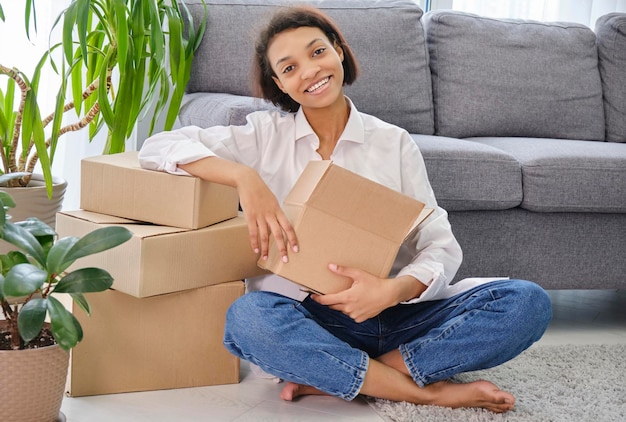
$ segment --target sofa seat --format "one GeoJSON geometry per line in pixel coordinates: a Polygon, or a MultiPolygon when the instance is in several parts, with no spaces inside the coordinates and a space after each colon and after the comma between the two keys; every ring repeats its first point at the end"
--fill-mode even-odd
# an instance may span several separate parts
{"type": "Polygon", "coordinates": [[[571,212],[626,213],[626,144],[621,143],[539,138],[484,137],[486,138],[470,138],[466,141],[498,149],[511,156],[521,164],[523,195],[520,207],[537,212],[571,212]]]}
{"type": "Polygon", "coordinates": [[[504,210],[521,205],[523,197],[522,182],[522,173],[520,163],[510,154],[502,150],[488,145],[447,137],[412,134],[412,137],[422,152],[431,184],[439,205],[449,211],[494,210],[504,210]]]}

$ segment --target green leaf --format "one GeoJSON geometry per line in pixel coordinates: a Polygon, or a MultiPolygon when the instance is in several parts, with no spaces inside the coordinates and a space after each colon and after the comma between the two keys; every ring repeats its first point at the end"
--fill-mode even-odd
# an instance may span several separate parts
{"type": "MultiPolygon", "coordinates": [[[[15,204],[14,200],[11,195],[4,191],[0,191],[0,200],[2,208],[6,207],[11,208],[15,207],[16,204],[15,204]]],[[[1,181],[1,179],[3,175],[0,178],[1,181]]]]}
{"type": "Polygon", "coordinates": [[[35,259],[40,264],[44,266],[46,262],[45,252],[38,240],[27,230],[11,222],[7,221],[4,225],[4,229],[0,236],[1,238],[24,251],[35,259]]]}
{"type": "Polygon", "coordinates": [[[71,2],[70,6],[65,10],[64,15],[62,37],[62,41],[65,58],[68,63],[72,63],[73,53],[73,48],[74,42],[73,37],[74,25],[76,21],[79,6],[78,2],[71,2]]]}
{"type": "Polygon", "coordinates": [[[132,233],[124,227],[118,226],[110,226],[94,230],[80,239],[69,252],[66,259],[73,260],[107,250],[117,246],[127,241],[132,237],[132,233]]]}
{"type": "Polygon", "coordinates": [[[25,220],[16,223],[14,224],[26,230],[36,237],[49,236],[55,236],[56,232],[49,226],[43,221],[36,217],[30,217],[25,220]]]}
{"type": "Polygon", "coordinates": [[[106,82],[107,78],[108,67],[113,64],[116,50],[107,45],[105,49],[106,53],[105,59],[103,60],[99,76],[101,82],[98,87],[98,91],[97,96],[102,116],[108,127],[113,127],[114,123],[114,117],[108,96],[107,86],[106,82]]]}
{"type": "Polygon", "coordinates": [[[29,301],[23,306],[18,315],[18,329],[23,340],[27,343],[39,335],[43,327],[43,326],[47,312],[47,299],[37,298],[29,301]]]}
{"type": "Polygon", "coordinates": [[[17,264],[7,273],[3,287],[4,296],[18,297],[31,295],[39,290],[43,286],[47,279],[47,274],[46,272],[31,264],[17,264]]]}
{"type": "Polygon", "coordinates": [[[26,0],[25,9],[25,28],[28,40],[31,41],[30,31],[31,13],[32,11],[32,21],[34,25],[35,32],[37,32],[37,21],[35,7],[35,0],[26,0]]]}
{"type": "Polygon", "coordinates": [[[100,292],[109,289],[112,285],[113,279],[107,271],[99,268],[84,268],[82,269],[76,270],[68,274],[61,279],[53,291],[56,293],[83,293],[100,292]]]}
{"type": "Polygon", "coordinates": [[[44,250],[44,255],[53,246],[56,236],[56,232],[51,228],[47,224],[35,217],[30,217],[25,220],[15,223],[15,225],[25,229],[33,235],[44,250]]]}
{"type": "Polygon", "coordinates": [[[78,242],[79,238],[77,237],[66,237],[59,240],[53,245],[48,253],[47,260],[47,265],[48,271],[52,274],[60,274],[68,268],[74,261],[73,259],[67,259],[68,254],[74,245],[78,242]]]}
{"type": "Polygon", "coordinates": [[[86,298],[83,294],[79,293],[72,293],[69,295],[73,298],[74,302],[78,304],[83,311],[85,311],[87,315],[91,316],[91,309],[89,304],[86,298]]]}
{"type": "Polygon", "coordinates": [[[78,342],[82,340],[83,334],[82,328],[76,319],[63,305],[63,304],[53,297],[48,297],[47,306],[50,317],[50,322],[53,335],[59,346],[65,350],[68,350],[74,347],[78,342]]]}
{"type": "Polygon", "coordinates": [[[0,255],[0,265],[2,268],[2,274],[7,274],[10,269],[16,265],[26,263],[30,263],[27,258],[22,252],[16,251],[11,251],[5,255],[0,255]]]}
{"type": "Polygon", "coordinates": [[[116,36],[118,52],[117,54],[119,63],[120,69],[126,69],[127,65],[126,62],[128,58],[128,52],[130,47],[129,42],[129,38],[130,34],[128,24],[128,15],[126,9],[125,1],[121,0],[112,0],[113,4],[114,12],[116,19],[116,36]]]}

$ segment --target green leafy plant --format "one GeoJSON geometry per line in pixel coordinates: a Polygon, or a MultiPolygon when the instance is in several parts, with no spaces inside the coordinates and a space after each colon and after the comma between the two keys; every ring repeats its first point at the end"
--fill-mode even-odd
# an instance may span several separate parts
{"type": "MultiPolygon", "coordinates": [[[[68,350],[74,347],[83,338],[83,332],[79,322],[56,297],[60,294],[69,294],[73,299],[88,315],[92,312],[84,294],[103,291],[111,287],[113,280],[109,272],[99,268],[83,268],[65,272],[77,259],[113,248],[127,241],[132,235],[126,228],[116,226],[103,227],[81,237],[66,237],[58,239],[55,231],[36,217],[12,224],[6,210],[15,206],[13,199],[8,193],[0,190],[0,238],[18,248],[0,256],[0,303],[11,338],[11,349],[24,349],[28,343],[42,334],[46,316],[49,317],[52,335],[61,348],[68,350]]],[[[0,176],[0,182],[4,182],[7,178],[23,176],[18,174],[0,176]]]]}
{"type": "MultiPolygon", "coordinates": [[[[164,130],[170,129],[174,124],[190,74],[193,57],[205,32],[206,14],[202,22],[195,24],[183,1],[171,0],[72,0],[69,5],[58,17],[52,30],[61,29],[62,41],[49,47],[39,61],[30,78],[18,69],[0,63],[0,74],[9,77],[6,86],[0,88],[0,130],[2,173],[27,172],[26,176],[9,181],[9,186],[27,186],[35,165],[39,162],[50,196],[52,191],[51,167],[59,138],[66,133],[88,127],[90,142],[103,127],[107,127],[107,138],[103,153],[110,154],[124,151],[126,140],[131,136],[139,121],[146,117],[151,117],[150,133],[161,115],[165,113],[164,130]],[[54,110],[46,117],[41,112],[38,97],[42,80],[42,70],[50,66],[58,75],[59,83],[54,110]],[[67,114],[73,110],[74,121],[67,124],[67,114]]],[[[37,28],[35,8],[36,0],[25,0],[24,18],[26,33],[30,40],[30,27],[37,28]]],[[[6,20],[0,3],[0,20],[6,20]]]]}

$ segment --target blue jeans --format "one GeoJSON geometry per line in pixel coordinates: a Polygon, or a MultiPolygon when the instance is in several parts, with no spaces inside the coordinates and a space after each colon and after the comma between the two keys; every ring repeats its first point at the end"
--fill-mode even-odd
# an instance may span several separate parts
{"type": "Polygon", "coordinates": [[[308,298],[301,302],[270,292],[251,292],[234,301],[227,314],[224,343],[230,352],[257,365],[267,373],[289,381],[312,386],[327,393],[350,401],[357,396],[361,388],[370,358],[375,358],[398,348],[414,380],[420,386],[451,378],[456,374],[494,367],[513,358],[541,338],[551,318],[551,304],[547,293],[536,284],[521,280],[501,280],[482,285],[448,299],[414,304],[401,304],[384,311],[379,315],[362,323],[356,323],[346,315],[319,304],[308,298]]]}

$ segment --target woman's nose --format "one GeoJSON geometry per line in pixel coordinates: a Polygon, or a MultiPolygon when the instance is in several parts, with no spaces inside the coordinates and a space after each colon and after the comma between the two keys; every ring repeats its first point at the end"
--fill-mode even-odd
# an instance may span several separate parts
{"type": "Polygon", "coordinates": [[[302,78],[303,80],[310,79],[314,77],[318,74],[321,69],[320,66],[316,65],[312,65],[308,67],[302,72],[302,78]]]}

